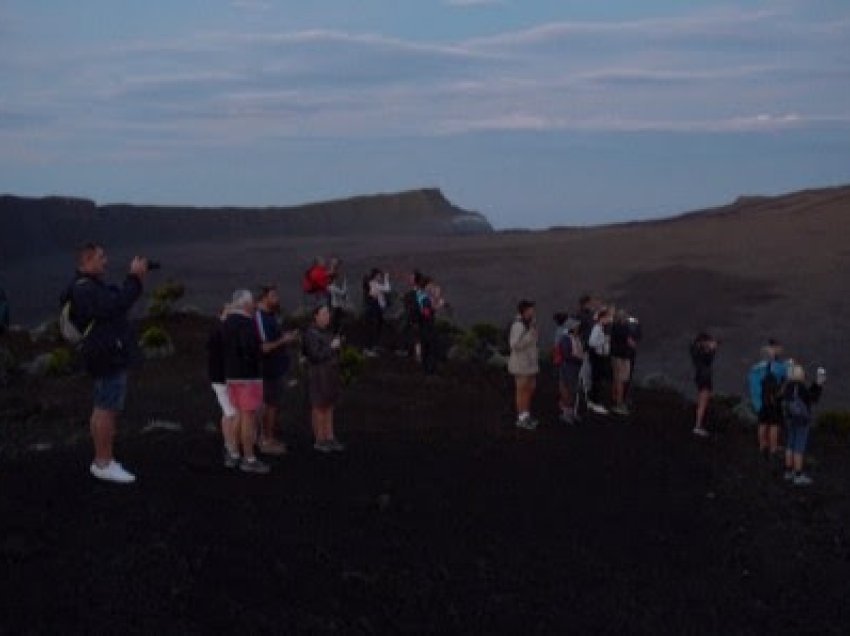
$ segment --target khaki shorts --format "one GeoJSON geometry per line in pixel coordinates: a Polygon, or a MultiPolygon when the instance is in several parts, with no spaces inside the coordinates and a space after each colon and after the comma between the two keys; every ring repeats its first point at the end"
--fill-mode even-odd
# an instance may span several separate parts
{"type": "Polygon", "coordinates": [[[622,358],[612,357],[612,366],[614,382],[621,383],[625,383],[629,381],[631,373],[631,361],[626,358],[622,358]]]}

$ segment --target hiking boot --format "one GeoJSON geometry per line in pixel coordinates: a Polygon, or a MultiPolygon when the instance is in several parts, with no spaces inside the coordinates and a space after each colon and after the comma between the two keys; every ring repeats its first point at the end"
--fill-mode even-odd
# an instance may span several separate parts
{"type": "Polygon", "coordinates": [[[331,441],[322,440],[314,443],[313,447],[315,451],[326,454],[335,451],[330,442],[331,441]]]}
{"type": "Polygon", "coordinates": [[[93,462],[90,467],[90,471],[93,476],[98,479],[115,483],[127,484],[135,482],[135,476],[123,468],[121,464],[112,459],[108,464],[102,467],[93,462]]]}
{"type": "Polygon", "coordinates": [[[226,447],[223,452],[223,464],[225,468],[232,469],[237,467],[240,463],[241,459],[239,453],[234,453],[228,449],[226,447]]]}
{"type": "Polygon", "coordinates": [[[595,413],[599,415],[608,415],[609,413],[608,409],[602,405],[592,402],[588,402],[588,409],[595,413]]]}
{"type": "Polygon", "coordinates": [[[260,452],[265,455],[276,456],[280,456],[286,454],[287,448],[285,444],[273,439],[268,439],[259,441],[258,447],[260,452]]]}
{"type": "Polygon", "coordinates": [[[256,458],[243,458],[238,466],[240,470],[247,473],[258,474],[267,474],[271,471],[269,465],[262,461],[256,458]]]}
{"type": "Polygon", "coordinates": [[[812,478],[802,473],[794,474],[792,482],[794,486],[807,486],[812,484],[813,482],[812,478]]]}
{"type": "Polygon", "coordinates": [[[695,427],[692,431],[694,435],[699,437],[706,438],[710,436],[709,432],[704,428],[702,427],[695,427]]]}

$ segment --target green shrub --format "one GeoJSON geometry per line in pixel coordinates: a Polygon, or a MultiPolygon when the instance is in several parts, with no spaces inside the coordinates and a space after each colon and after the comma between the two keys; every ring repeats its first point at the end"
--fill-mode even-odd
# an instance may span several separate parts
{"type": "Polygon", "coordinates": [[[816,419],[816,425],[818,429],[839,435],[843,437],[850,436],[850,412],[846,411],[828,411],[819,415],[816,419]]]}
{"type": "Polygon", "coordinates": [[[185,287],[183,284],[170,280],[155,288],[152,292],[150,306],[148,311],[151,316],[158,317],[169,315],[172,312],[174,303],[182,298],[185,294],[185,287]]]}
{"type": "Polygon", "coordinates": [[[71,351],[67,348],[61,347],[52,350],[49,355],[45,371],[47,375],[54,376],[60,376],[67,375],[71,372],[73,357],[71,351]]]}
{"type": "Polygon", "coordinates": [[[473,324],[470,331],[478,340],[487,345],[495,347],[502,347],[505,343],[505,335],[502,329],[491,323],[482,323],[473,324]]]}
{"type": "Polygon", "coordinates": [[[344,346],[341,352],[339,362],[341,380],[346,387],[352,384],[362,372],[365,365],[365,358],[362,353],[353,347],[349,346],[344,346]]]}
{"type": "Polygon", "coordinates": [[[446,342],[454,342],[464,335],[464,331],[458,326],[449,320],[443,319],[437,319],[435,323],[435,332],[438,338],[446,342]]]}
{"type": "Polygon", "coordinates": [[[156,349],[170,346],[172,342],[168,333],[162,328],[158,326],[151,326],[144,331],[140,339],[139,344],[144,349],[156,349]]]}

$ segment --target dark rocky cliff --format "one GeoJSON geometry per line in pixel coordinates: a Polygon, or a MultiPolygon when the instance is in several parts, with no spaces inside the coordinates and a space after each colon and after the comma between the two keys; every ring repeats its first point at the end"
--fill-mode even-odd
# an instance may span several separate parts
{"type": "Polygon", "coordinates": [[[0,197],[0,261],[7,263],[31,256],[69,249],[85,240],[91,239],[117,246],[156,242],[173,243],[230,239],[241,240],[269,236],[339,237],[376,235],[385,236],[483,234],[492,232],[493,228],[484,216],[455,206],[437,189],[422,189],[393,194],[380,194],[291,207],[247,208],[205,208],[117,205],[99,206],[89,200],[63,197],[25,198],[8,195],[0,197]]]}

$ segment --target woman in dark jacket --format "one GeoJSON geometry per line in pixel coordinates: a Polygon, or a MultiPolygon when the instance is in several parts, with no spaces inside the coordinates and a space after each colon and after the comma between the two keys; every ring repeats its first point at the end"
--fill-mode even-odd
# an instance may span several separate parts
{"type": "Polygon", "coordinates": [[[309,365],[308,376],[309,399],[311,404],[311,419],[315,438],[314,449],[324,453],[344,450],[344,445],[335,438],[333,423],[333,411],[341,390],[338,358],[341,345],[341,338],[330,331],[331,314],[329,308],[323,305],[314,310],[312,323],[305,332],[303,342],[303,352],[309,365]]]}
{"type": "Polygon", "coordinates": [[[695,383],[698,392],[696,414],[696,421],[693,433],[698,436],[707,437],[709,434],[704,425],[705,417],[713,389],[713,375],[712,368],[718,343],[711,335],[703,332],[698,335],[690,346],[690,353],[695,372],[695,383]]]}
{"type": "Polygon", "coordinates": [[[799,365],[794,365],[790,368],[789,379],[783,390],[783,402],[786,436],[785,479],[797,486],[804,486],[812,483],[812,479],[803,473],[804,456],[812,419],[812,406],[819,400],[826,377],[825,371],[819,368],[816,381],[809,386],[805,384],[806,377],[804,368],[799,365]]]}
{"type": "MultiPolygon", "coordinates": [[[[269,472],[269,466],[256,457],[254,448],[257,436],[256,425],[256,413],[262,403],[263,389],[261,370],[261,342],[253,320],[254,302],[251,292],[246,290],[239,290],[234,293],[232,305],[223,325],[224,365],[228,396],[232,405],[238,412],[238,425],[243,457],[238,465],[241,470],[248,473],[265,474],[269,472]]],[[[231,457],[234,464],[238,455],[231,457]]]]}

